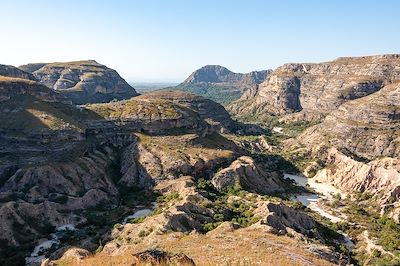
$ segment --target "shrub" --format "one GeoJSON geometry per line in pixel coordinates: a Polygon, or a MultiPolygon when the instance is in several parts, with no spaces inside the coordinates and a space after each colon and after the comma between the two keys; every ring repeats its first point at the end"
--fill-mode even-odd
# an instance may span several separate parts
{"type": "Polygon", "coordinates": [[[150,231],[142,230],[141,230],[138,235],[140,238],[143,238],[147,236],[151,233],[150,231]]]}
{"type": "Polygon", "coordinates": [[[134,218],[129,220],[128,222],[131,223],[135,224],[142,223],[146,217],[137,217],[139,218],[134,218]]]}

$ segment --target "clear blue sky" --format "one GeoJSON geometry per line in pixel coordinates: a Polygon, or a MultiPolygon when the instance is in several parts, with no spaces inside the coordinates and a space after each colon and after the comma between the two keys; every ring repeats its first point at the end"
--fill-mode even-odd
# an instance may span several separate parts
{"type": "Polygon", "coordinates": [[[218,64],[223,65],[236,72],[246,72],[276,67],[286,62],[314,62],[331,60],[339,56],[353,56],[388,53],[400,53],[400,1],[334,0],[263,1],[259,0],[162,0],[123,1],[113,0],[108,1],[74,0],[7,0],[0,0],[0,24],[2,28],[0,43],[0,63],[18,65],[33,62],[66,61],[84,59],[93,59],[115,69],[125,78],[130,81],[181,81],[194,70],[206,64],[218,64]]]}

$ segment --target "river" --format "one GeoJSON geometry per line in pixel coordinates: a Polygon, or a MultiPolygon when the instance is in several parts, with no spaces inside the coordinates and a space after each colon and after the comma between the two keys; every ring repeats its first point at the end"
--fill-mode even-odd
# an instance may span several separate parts
{"type": "MultiPolygon", "coordinates": [[[[347,195],[336,188],[328,184],[318,183],[312,178],[308,178],[302,175],[285,174],[285,172],[284,177],[294,180],[297,185],[307,188],[313,189],[317,193],[305,193],[297,195],[291,196],[290,200],[301,202],[305,206],[318,213],[322,216],[328,219],[332,222],[335,223],[344,221],[344,218],[330,213],[326,211],[323,207],[322,200],[325,199],[331,200],[335,194],[339,193],[342,197],[346,197],[347,195]]],[[[344,236],[345,244],[349,250],[353,249],[354,245],[353,241],[349,237],[349,236],[341,232],[340,233],[344,236]]]]}
{"type": "Polygon", "coordinates": [[[68,230],[75,230],[75,226],[72,224],[66,224],[56,228],[55,233],[51,234],[51,238],[47,240],[43,241],[36,246],[30,256],[25,258],[25,264],[28,265],[36,265],[40,264],[45,257],[44,252],[50,249],[54,246],[57,247],[60,245],[59,236],[64,232],[68,230]]]}

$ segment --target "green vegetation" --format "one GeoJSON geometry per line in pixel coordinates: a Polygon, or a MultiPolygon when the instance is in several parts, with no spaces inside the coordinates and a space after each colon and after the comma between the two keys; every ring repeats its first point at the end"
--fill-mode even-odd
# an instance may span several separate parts
{"type": "Polygon", "coordinates": [[[197,188],[206,192],[208,198],[212,203],[207,207],[214,211],[213,222],[203,224],[204,231],[207,232],[212,230],[219,226],[223,221],[230,221],[238,224],[243,227],[246,227],[259,221],[260,217],[254,215],[253,210],[255,206],[252,206],[251,201],[251,197],[247,197],[249,193],[241,188],[239,184],[220,192],[216,190],[209,180],[200,177],[197,182],[197,188]],[[238,196],[233,201],[230,197],[232,196],[238,196]]]}
{"type": "Polygon", "coordinates": [[[135,218],[128,220],[128,223],[139,224],[137,223],[142,223],[146,217],[137,217],[139,218],[135,218]]]}
{"type": "Polygon", "coordinates": [[[362,252],[358,252],[354,257],[358,264],[362,265],[368,259],[370,265],[400,265],[400,225],[386,215],[382,215],[379,213],[380,207],[375,204],[369,193],[363,193],[359,192],[354,195],[355,200],[345,199],[341,199],[341,205],[348,218],[347,222],[338,223],[335,225],[336,229],[343,231],[350,235],[353,238],[362,237],[365,231],[367,231],[369,239],[375,244],[382,247],[387,252],[385,253],[373,249],[371,256],[362,252]]]}
{"type": "Polygon", "coordinates": [[[25,265],[25,257],[31,252],[33,248],[33,244],[27,244],[19,246],[7,246],[4,244],[8,242],[4,239],[0,239],[0,265],[5,266],[16,266],[25,265]]]}
{"type": "Polygon", "coordinates": [[[226,105],[240,98],[243,93],[237,88],[226,86],[222,86],[206,84],[181,84],[173,88],[175,89],[184,91],[196,94],[212,100],[223,105],[226,105]]]}
{"type": "Polygon", "coordinates": [[[157,207],[153,210],[152,215],[156,215],[162,213],[165,208],[167,208],[169,204],[178,201],[182,199],[179,194],[178,192],[171,192],[171,193],[163,195],[158,196],[156,200],[157,203],[157,207]]]}
{"type": "Polygon", "coordinates": [[[138,234],[139,237],[142,238],[143,238],[149,235],[153,232],[153,228],[148,229],[150,230],[141,230],[138,234]]]}

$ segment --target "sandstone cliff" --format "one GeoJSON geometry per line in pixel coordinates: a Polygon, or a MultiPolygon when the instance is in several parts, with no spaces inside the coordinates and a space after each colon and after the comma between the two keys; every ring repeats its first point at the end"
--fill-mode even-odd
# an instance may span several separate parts
{"type": "Polygon", "coordinates": [[[340,58],[330,62],[314,64],[286,64],[276,69],[259,87],[257,91],[250,94],[245,94],[243,98],[229,105],[229,111],[236,115],[256,115],[260,116],[271,115],[286,115],[296,113],[295,115],[289,115],[290,120],[319,120],[337,108],[345,102],[366,96],[379,90],[384,86],[400,79],[400,55],[375,56],[340,58]]]}
{"type": "Polygon", "coordinates": [[[114,99],[127,99],[137,95],[136,91],[123,79],[119,75],[116,71],[98,63],[92,60],[86,61],[79,61],[60,63],[36,64],[30,64],[19,67],[26,71],[30,71],[37,80],[46,86],[62,93],[69,99],[76,104],[81,104],[99,102],[108,102],[114,99]]]}

